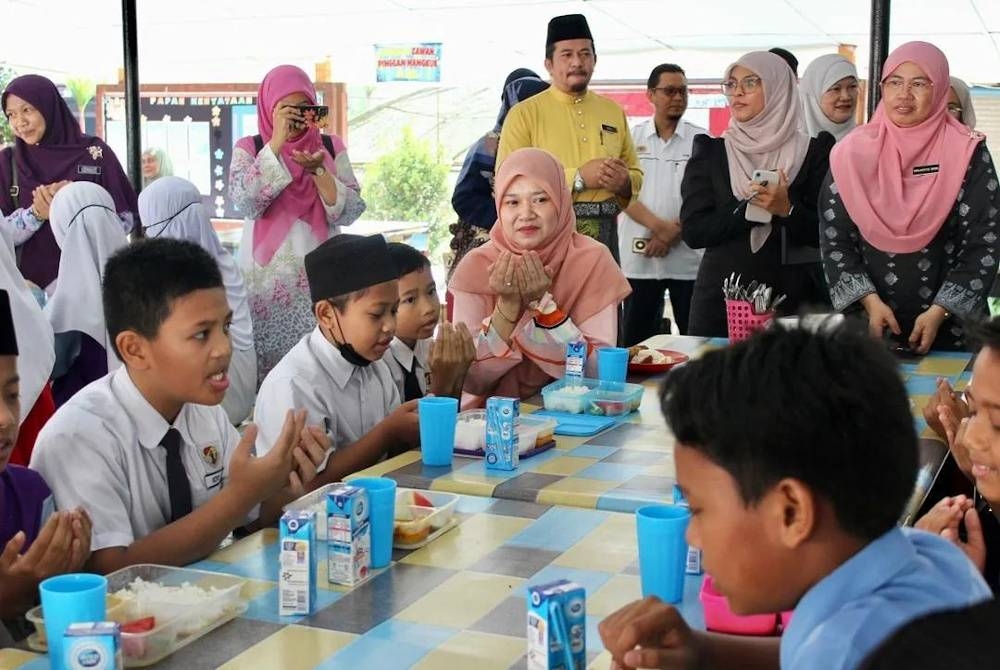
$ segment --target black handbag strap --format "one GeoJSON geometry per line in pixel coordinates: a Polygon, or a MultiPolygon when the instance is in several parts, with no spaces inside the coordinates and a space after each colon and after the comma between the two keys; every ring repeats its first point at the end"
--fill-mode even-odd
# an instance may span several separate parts
{"type": "Polygon", "coordinates": [[[10,195],[16,207],[17,202],[17,198],[19,194],[18,173],[16,168],[15,155],[16,145],[11,145],[9,157],[10,157],[11,183],[9,190],[10,195]]]}

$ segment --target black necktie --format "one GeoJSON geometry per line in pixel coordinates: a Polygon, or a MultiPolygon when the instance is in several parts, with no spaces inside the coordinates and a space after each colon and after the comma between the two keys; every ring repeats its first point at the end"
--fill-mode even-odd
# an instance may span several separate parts
{"type": "Polygon", "coordinates": [[[424,394],[420,386],[416,371],[418,366],[415,359],[412,364],[412,368],[408,371],[404,369],[404,401],[422,398],[424,394]]]}
{"type": "Polygon", "coordinates": [[[182,441],[180,433],[174,428],[170,428],[160,443],[166,450],[166,459],[167,481],[171,513],[171,522],[176,521],[192,511],[192,500],[190,484],[181,456],[182,441]]]}

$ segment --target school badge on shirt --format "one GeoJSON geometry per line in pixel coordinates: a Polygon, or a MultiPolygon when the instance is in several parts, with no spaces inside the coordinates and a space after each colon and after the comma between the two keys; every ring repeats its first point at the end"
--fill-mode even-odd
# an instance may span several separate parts
{"type": "Polygon", "coordinates": [[[88,147],[88,149],[92,160],[98,160],[103,158],[103,149],[99,146],[96,145],[88,147]]]}
{"type": "Polygon", "coordinates": [[[202,448],[200,454],[203,461],[207,466],[206,471],[204,476],[206,489],[211,489],[220,485],[222,481],[223,469],[220,464],[221,462],[220,455],[217,447],[213,445],[209,445],[202,448]]]}
{"type": "Polygon", "coordinates": [[[214,446],[210,445],[202,448],[202,457],[205,463],[211,467],[213,467],[217,465],[219,461],[219,456],[217,448],[214,446]]]}

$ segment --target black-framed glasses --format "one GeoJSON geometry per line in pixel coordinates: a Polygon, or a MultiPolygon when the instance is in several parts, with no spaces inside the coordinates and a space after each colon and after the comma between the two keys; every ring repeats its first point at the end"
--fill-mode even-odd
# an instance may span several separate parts
{"type": "Polygon", "coordinates": [[[657,92],[662,92],[666,97],[670,98],[680,95],[678,96],[686,97],[689,91],[687,86],[673,87],[675,86],[667,86],[663,87],[655,87],[650,90],[657,92]]]}
{"type": "Polygon", "coordinates": [[[738,80],[732,79],[722,82],[721,87],[724,94],[728,96],[732,96],[736,94],[737,88],[744,93],[753,93],[761,87],[762,81],[760,77],[756,76],[748,76],[738,80]]]}

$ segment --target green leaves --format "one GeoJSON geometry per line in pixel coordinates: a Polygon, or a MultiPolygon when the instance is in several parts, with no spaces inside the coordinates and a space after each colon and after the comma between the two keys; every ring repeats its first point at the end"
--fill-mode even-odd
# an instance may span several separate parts
{"type": "Polygon", "coordinates": [[[395,149],[381,156],[366,171],[364,182],[366,200],[370,217],[387,220],[435,223],[441,218],[441,208],[446,199],[448,166],[439,162],[433,154],[429,143],[416,138],[408,125],[401,129],[400,139],[395,149]]]}
{"type": "MultiPolygon", "coordinates": [[[[13,133],[9,125],[5,112],[0,109],[0,147],[13,143],[14,139],[13,133]]],[[[7,86],[18,74],[9,66],[6,63],[0,62],[0,92],[6,89],[7,86]]]]}

